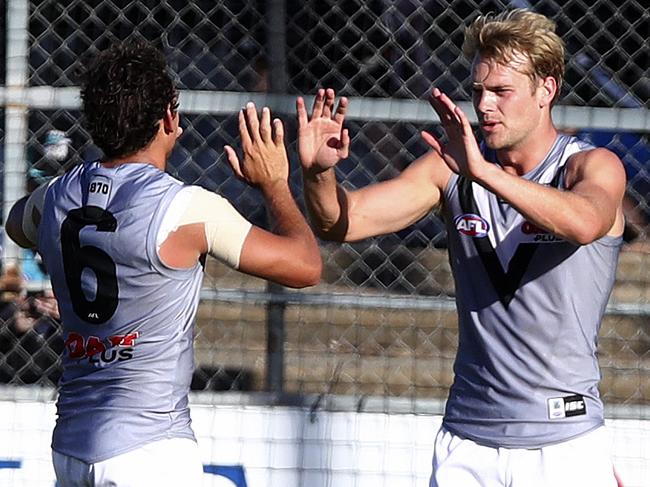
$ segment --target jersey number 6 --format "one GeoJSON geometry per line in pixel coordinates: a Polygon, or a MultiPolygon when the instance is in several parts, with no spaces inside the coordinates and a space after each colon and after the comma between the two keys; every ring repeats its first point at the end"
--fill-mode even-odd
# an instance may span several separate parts
{"type": "Polygon", "coordinates": [[[66,280],[74,312],[84,321],[95,324],[100,324],[109,320],[116,311],[118,303],[118,289],[115,262],[106,252],[97,247],[90,245],[81,246],[80,239],[80,231],[87,226],[96,226],[97,232],[115,232],[117,225],[116,219],[110,212],[95,206],[87,206],[69,211],[61,227],[61,241],[63,262],[66,280]],[[96,295],[93,301],[88,300],[82,289],[82,274],[85,268],[91,269],[95,275],[96,283],[96,295]]]}

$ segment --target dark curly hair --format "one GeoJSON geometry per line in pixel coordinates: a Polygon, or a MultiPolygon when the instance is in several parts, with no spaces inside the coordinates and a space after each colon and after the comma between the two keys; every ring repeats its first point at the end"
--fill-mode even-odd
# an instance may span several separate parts
{"type": "Polygon", "coordinates": [[[99,147],[108,159],[125,157],[147,146],[153,139],[168,107],[174,112],[177,110],[177,92],[167,69],[167,64],[161,52],[141,40],[114,45],[100,53],[79,71],[84,126],[91,136],[95,145],[99,147]]]}

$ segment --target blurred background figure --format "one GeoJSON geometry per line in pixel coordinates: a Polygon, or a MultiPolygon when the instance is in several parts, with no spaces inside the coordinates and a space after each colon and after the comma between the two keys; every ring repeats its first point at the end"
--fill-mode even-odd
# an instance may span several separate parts
{"type": "MultiPolygon", "coordinates": [[[[27,181],[27,192],[30,193],[43,184],[48,182],[65,168],[69,166],[72,157],[71,140],[64,131],[56,129],[49,129],[46,134],[42,144],[31,148],[28,158],[27,181]]],[[[41,287],[48,279],[46,271],[38,254],[30,249],[23,249],[22,254],[22,274],[27,281],[41,287]]]]}
{"type": "Polygon", "coordinates": [[[55,129],[51,129],[46,134],[42,147],[42,154],[33,154],[28,159],[28,166],[27,192],[30,193],[39,186],[47,182],[64,168],[71,157],[71,139],[66,136],[65,132],[55,129]]]}
{"type": "Polygon", "coordinates": [[[0,319],[4,323],[13,317],[18,308],[17,304],[24,290],[24,281],[21,275],[19,267],[9,265],[0,277],[0,319]]]}
{"type": "Polygon", "coordinates": [[[51,289],[27,290],[26,283],[19,266],[9,266],[0,277],[0,383],[56,385],[61,373],[59,356],[63,350],[63,341],[60,327],[58,306],[51,289]]]}

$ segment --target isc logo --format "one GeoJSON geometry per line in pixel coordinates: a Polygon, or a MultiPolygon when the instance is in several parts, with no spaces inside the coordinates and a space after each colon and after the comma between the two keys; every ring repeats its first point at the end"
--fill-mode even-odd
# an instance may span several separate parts
{"type": "Polygon", "coordinates": [[[480,216],[475,214],[464,214],[457,217],[454,222],[457,230],[462,234],[468,236],[481,238],[487,236],[489,229],[489,225],[487,221],[480,216]]]}
{"type": "Polygon", "coordinates": [[[584,401],[580,400],[575,400],[577,401],[573,401],[567,402],[565,404],[565,412],[575,411],[584,409],[584,401]]]}
{"type": "Polygon", "coordinates": [[[579,395],[572,395],[574,396],[569,396],[557,398],[551,398],[547,400],[549,419],[562,419],[562,418],[586,414],[586,405],[583,396],[579,395]]]}

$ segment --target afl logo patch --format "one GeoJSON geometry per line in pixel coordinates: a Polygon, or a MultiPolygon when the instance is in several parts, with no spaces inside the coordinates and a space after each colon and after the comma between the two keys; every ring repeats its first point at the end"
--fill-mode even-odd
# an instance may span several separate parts
{"type": "Polygon", "coordinates": [[[456,217],[455,222],[455,228],[462,234],[468,236],[481,238],[487,236],[489,229],[489,223],[479,215],[468,213],[456,217]]]}

